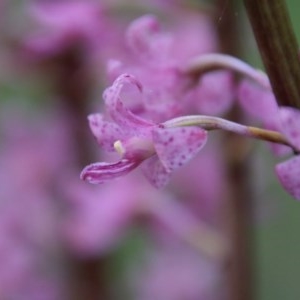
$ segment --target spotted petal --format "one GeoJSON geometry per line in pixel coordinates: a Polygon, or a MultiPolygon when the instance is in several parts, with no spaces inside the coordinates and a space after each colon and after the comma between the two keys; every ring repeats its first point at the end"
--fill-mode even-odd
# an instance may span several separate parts
{"type": "Polygon", "coordinates": [[[153,156],[145,161],[142,166],[142,171],[145,176],[153,186],[159,189],[162,188],[169,182],[171,174],[170,172],[167,172],[165,168],[160,161],[157,156],[153,156]]]}
{"type": "Polygon", "coordinates": [[[100,184],[125,175],[137,167],[141,162],[136,160],[123,159],[115,163],[108,163],[102,162],[98,163],[94,163],[85,167],[80,174],[80,178],[89,182],[93,184],[100,184]]]}
{"type": "Polygon", "coordinates": [[[300,200],[300,156],[297,156],[276,165],[276,172],[279,179],[281,183],[288,193],[290,193],[295,199],[300,200]]]}
{"type": "Polygon", "coordinates": [[[202,147],[206,144],[207,138],[207,132],[199,127],[180,127],[176,128],[155,128],[153,131],[153,140],[157,155],[164,166],[168,172],[170,172],[180,167],[186,163],[193,158],[202,147]]]}
{"type": "Polygon", "coordinates": [[[300,150],[300,122],[299,124],[300,116],[300,111],[294,108],[290,107],[281,107],[279,110],[279,115],[281,127],[281,132],[286,135],[287,138],[290,142],[292,144],[298,149],[300,150]]]}
{"type": "Polygon", "coordinates": [[[103,118],[101,114],[92,114],[88,116],[89,125],[92,132],[100,146],[104,149],[108,151],[115,151],[114,146],[114,142],[122,137],[124,137],[124,133],[120,127],[117,124],[103,120],[103,118]]]}

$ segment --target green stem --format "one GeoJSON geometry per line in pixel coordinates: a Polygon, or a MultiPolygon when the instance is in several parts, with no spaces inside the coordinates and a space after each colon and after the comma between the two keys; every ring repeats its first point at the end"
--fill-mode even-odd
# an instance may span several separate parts
{"type": "Polygon", "coordinates": [[[289,17],[286,5],[284,0],[244,0],[247,11],[261,55],[275,95],[279,105],[289,106],[293,107],[300,108],[300,66],[298,48],[297,42],[295,37],[289,17]]]}

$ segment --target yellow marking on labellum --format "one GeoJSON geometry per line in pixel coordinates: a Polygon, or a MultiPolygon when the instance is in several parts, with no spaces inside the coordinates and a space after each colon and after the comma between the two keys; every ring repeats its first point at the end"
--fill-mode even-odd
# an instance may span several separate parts
{"type": "Polygon", "coordinates": [[[114,148],[118,154],[121,154],[119,155],[123,156],[125,152],[125,150],[123,146],[121,141],[119,140],[118,140],[114,142],[114,148]]]}

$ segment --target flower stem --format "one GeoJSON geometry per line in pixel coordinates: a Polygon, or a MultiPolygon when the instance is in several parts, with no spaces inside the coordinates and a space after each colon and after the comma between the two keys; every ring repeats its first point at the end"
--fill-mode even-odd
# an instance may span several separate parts
{"type": "Polygon", "coordinates": [[[293,31],[284,0],[244,0],[247,11],[262,58],[274,92],[279,105],[289,106],[293,107],[300,108],[300,66],[297,42],[293,31]]]}
{"type": "Polygon", "coordinates": [[[198,115],[193,115],[189,116],[178,117],[167,121],[162,124],[166,127],[196,126],[198,126],[206,130],[214,130],[219,129],[238,134],[243,136],[250,137],[257,139],[286,145],[290,147],[295,151],[297,151],[286,139],[282,134],[276,131],[262,129],[260,128],[249,126],[244,125],[221,118],[212,116],[198,115]]]}
{"type": "Polygon", "coordinates": [[[183,73],[197,78],[207,72],[216,70],[221,69],[225,69],[230,70],[247,77],[255,81],[259,84],[266,88],[270,89],[270,83],[268,78],[266,74],[260,70],[256,69],[239,59],[233,56],[225,54],[215,53],[207,54],[201,55],[190,60],[184,68],[182,68],[183,73]]]}

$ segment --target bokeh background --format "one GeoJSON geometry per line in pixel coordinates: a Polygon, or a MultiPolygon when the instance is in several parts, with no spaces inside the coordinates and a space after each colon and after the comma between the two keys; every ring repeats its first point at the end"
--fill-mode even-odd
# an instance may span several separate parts
{"type": "MultiPolygon", "coordinates": [[[[0,116],[1,136],[0,147],[2,153],[0,175],[0,200],[21,199],[29,190],[32,182],[27,182],[14,186],[21,172],[27,173],[37,172],[33,180],[40,180],[41,187],[45,183],[42,178],[47,177],[47,185],[52,180],[40,170],[36,170],[34,164],[36,160],[44,161],[44,157],[52,156],[48,163],[50,168],[58,169],[66,164],[59,150],[60,145],[51,143],[52,132],[44,129],[53,126],[52,119],[51,112],[56,110],[59,100],[54,107],[51,92],[57,78],[51,78],[59,66],[49,67],[53,62],[45,61],[40,65],[41,56],[46,55],[41,47],[35,54],[31,52],[30,39],[33,32],[39,32],[38,25],[29,18],[28,9],[30,1],[0,1],[0,116]],[[17,153],[10,153],[6,143],[17,143],[21,143],[15,147],[17,153]],[[39,124],[44,122],[45,128],[36,128],[39,124]],[[18,164],[24,164],[23,170],[18,169],[18,164]],[[44,142],[45,135],[50,135],[44,142]],[[43,152],[39,158],[38,152],[43,152]],[[30,147],[35,148],[34,153],[30,147]]],[[[256,143],[252,167],[255,179],[260,181],[254,205],[255,220],[254,233],[254,274],[258,300],[300,299],[300,274],[300,236],[298,232],[300,225],[300,204],[290,197],[279,185],[273,171],[273,167],[276,161],[263,144],[256,143]]],[[[104,264],[111,282],[117,281],[119,285],[115,297],[123,296],[128,292],[126,278],[128,274],[124,271],[131,265],[143,259],[143,252],[149,245],[144,231],[135,225],[128,232],[125,239],[106,258],[104,264]]],[[[69,262],[55,245],[57,224],[45,224],[45,219],[49,218],[49,223],[57,218],[47,215],[41,215],[43,225],[46,229],[36,230],[40,245],[48,245],[41,252],[46,252],[53,247],[45,256],[47,268],[53,263],[55,269],[59,269],[59,277],[53,281],[62,283],[69,262]],[[49,232],[49,226],[53,228],[49,232]]],[[[237,6],[235,14],[241,25],[240,30],[243,37],[242,56],[249,63],[259,68],[263,68],[242,3],[237,6]]],[[[86,83],[91,89],[86,95],[90,103],[89,112],[98,109],[102,91],[107,86],[107,80],[103,80],[104,66],[102,60],[108,53],[89,53],[94,61],[99,61],[99,70],[92,69],[94,73],[85,75],[93,78],[86,83]]],[[[161,12],[159,7],[135,7],[127,6],[124,0],[116,10],[116,14],[120,20],[119,28],[125,27],[136,17],[149,11],[156,14],[163,19],[165,12],[161,12]]],[[[296,0],[286,0],[298,41],[300,41],[300,3],[296,0]]],[[[85,125],[77,124],[75,119],[70,121],[74,126],[64,125],[64,119],[54,113],[58,120],[55,124],[59,129],[61,144],[68,143],[69,130],[85,125]]],[[[2,284],[0,275],[0,299],[42,299],[38,296],[30,298],[8,298],[1,298],[1,287],[11,282],[5,275],[2,284]]],[[[32,214],[36,216],[26,218],[26,222],[40,222],[36,215],[39,215],[39,207],[33,207],[32,214]]],[[[227,14],[228,7],[225,0],[218,27],[222,25],[222,17],[227,14]]],[[[5,268],[1,267],[1,273],[14,269],[14,264],[8,264],[5,268]]],[[[67,209],[65,205],[59,205],[58,214],[67,209]]],[[[0,254],[9,257],[8,250],[4,247],[0,254]]],[[[0,215],[4,224],[6,210],[1,210],[0,215]]],[[[47,212],[47,203],[42,203],[40,209],[47,212]]],[[[68,152],[64,156],[71,160],[74,154],[68,152]]],[[[97,144],[89,151],[97,154],[97,144]]],[[[109,35],[101,37],[100,42],[108,38],[114,39],[109,35]]],[[[62,299],[54,295],[44,299],[62,299]]],[[[51,288],[44,282],[41,289],[51,288]]],[[[28,207],[23,205],[19,209],[24,212],[28,207]]],[[[54,87],[66,92],[63,86],[54,87]]],[[[42,189],[40,194],[35,192],[38,199],[42,194],[42,189]]],[[[86,26],[92,26],[87,19],[86,26]]],[[[79,176],[80,169],[74,171],[79,176]]],[[[114,48],[106,50],[113,53],[114,48]]],[[[92,136],[88,142],[93,143],[92,136]]],[[[19,201],[13,200],[17,206],[19,201]]],[[[54,39],[50,44],[58,41],[54,39]]],[[[2,222],[0,219],[0,233],[2,222]]],[[[71,147],[67,146],[69,152],[71,147]]]]}

